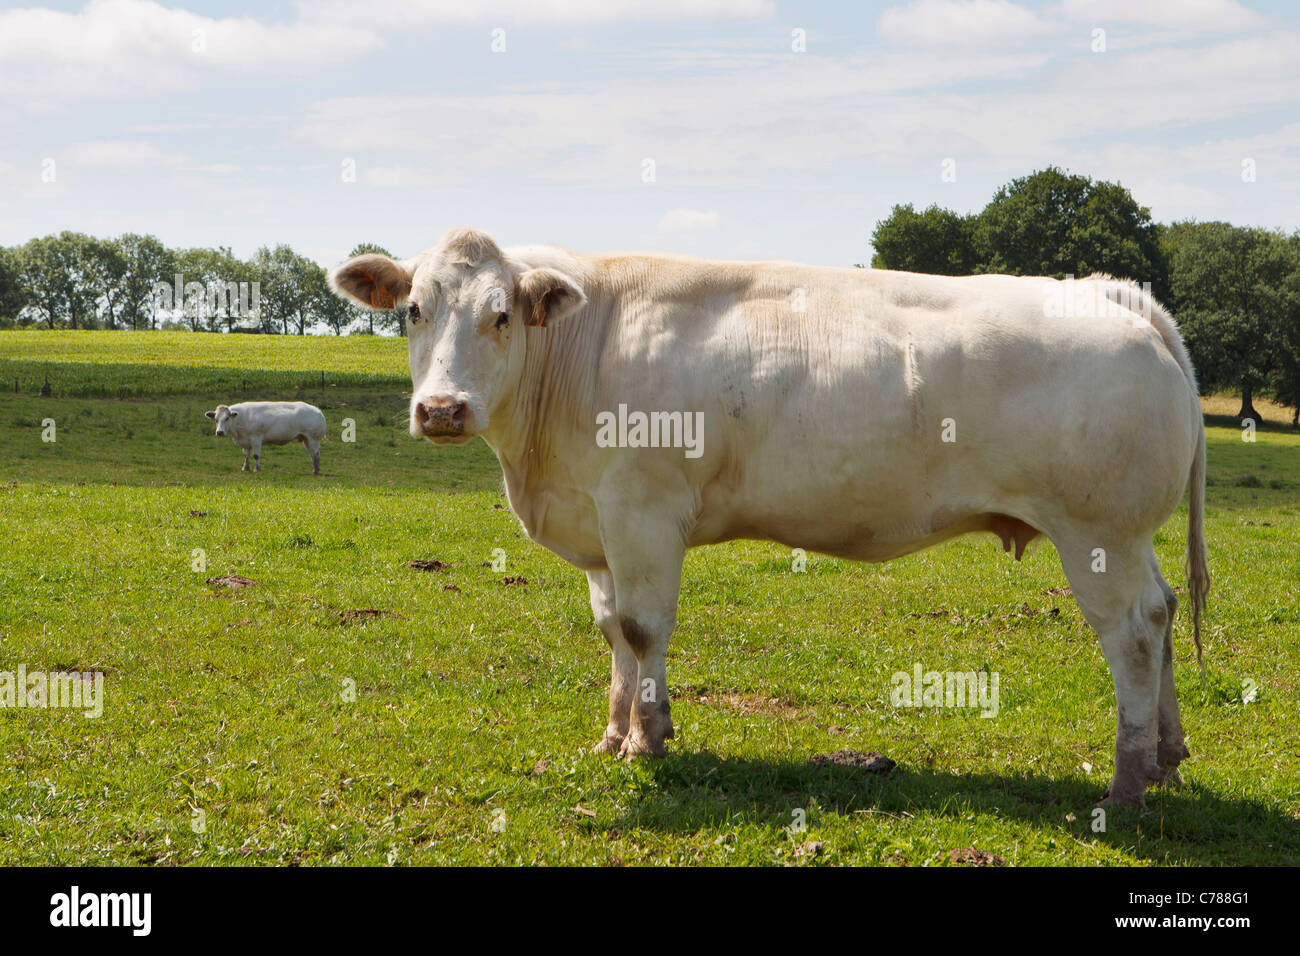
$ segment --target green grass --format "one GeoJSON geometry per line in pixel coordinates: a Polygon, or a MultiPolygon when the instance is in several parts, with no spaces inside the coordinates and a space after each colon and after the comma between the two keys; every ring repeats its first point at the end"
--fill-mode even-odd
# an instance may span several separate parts
{"type": "MultiPolygon", "coordinates": [[[[1268,429],[1247,445],[1234,428],[1211,428],[1208,536],[1214,578],[1202,684],[1185,614],[1175,635],[1176,673],[1190,749],[1183,791],[1149,792],[1147,812],[1111,811],[1105,833],[1091,832],[1092,809],[1112,769],[1114,706],[1109,676],[1095,639],[1068,594],[1054,550],[1040,545],[1015,564],[991,536],[974,536],[883,566],[810,556],[807,573],[793,573],[786,549],[752,541],[693,551],[688,559],[668,672],[678,735],[664,761],[627,764],[585,752],[604,728],[608,653],[590,618],[584,576],[524,538],[504,503],[495,459],[482,443],[438,450],[406,437],[403,389],[341,387],[307,392],[330,420],[319,479],[301,447],[267,448],[261,476],[238,472],[243,454],[201,416],[225,395],[201,393],[118,401],[0,396],[0,670],[102,670],[106,675],[104,716],[34,709],[0,711],[0,863],[571,863],[940,864],[949,850],[974,846],[1017,864],[1280,864],[1300,861],[1300,768],[1296,664],[1300,659],[1300,436],[1268,429]],[[928,670],[989,668],[1000,673],[1000,713],[992,720],[958,709],[897,710],[889,705],[890,675],[920,662],[928,670]],[[887,778],[809,762],[813,755],[848,748],[886,753],[900,764],[887,778]],[[203,583],[229,573],[258,582],[238,591],[203,583]],[[406,562],[430,557],[452,564],[441,573],[410,570],[406,562]],[[339,441],[342,417],[357,420],[357,442],[339,441]],[[501,573],[482,566],[499,547],[509,562],[501,573]],[[41,420],[53,417],[59,441],[41,442],[41,420]],[[343,615],[359,609],[389,613],[353,623],[343,615]],[[1244,680],[1258,687],[1252,703],[1241,701],[1244,680]],[[195,548],[205,552],[206,570],[192,571],[195,548]],[[790,830],[800,809],[807,829],[790,830]]],[[[1186,516],[1180,511],[1156,540],[1168,578],[1178,587],[1186,516]]]]}
{"type": "Polygon", "coordinates": [[[0,393],[35,394],[48,376],[54,396],[96,396],[133,397],[172,394],[226,392],[239,399],[256,390],[269,390],[283,397],[288,390],[348,386],[408,387],[409,380],[405,339],[363,335],[329,339],[312,336],[287,336],[169,332],[77,331],[0,331],[0,393]]]}

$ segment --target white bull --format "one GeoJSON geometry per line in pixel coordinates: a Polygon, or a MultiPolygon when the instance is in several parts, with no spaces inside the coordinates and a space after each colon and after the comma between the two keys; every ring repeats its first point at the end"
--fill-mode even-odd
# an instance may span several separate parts
{"type": "Polygon", "coordinates": [[[223,404],[205,414],[208,419],[216,420],[215,433],[218,437],[227,435],[244,450],[243,471],[248,471],[250,455],[256,472],[260,472],[260,456],[262,445],[283,445],[295,441],[301,441],[311,455],[314,474],[320,475],[320,443],[326,439],[326,419],[319,408],[303,402],[245,402],[228,406],[223,404]]]}
{"type": "Polygon", "coordinates": [[[511,505],[529,536],[586,572],[596,623],[613,651],[608,725],[597,751],[661,756],[672,729],[664,657],[675,621],[683,557],[689,547],[751,537],[860,560],[884,561],[968,532],[991,531],[1019,555],[1039,533],[1053,541],[1082,612],[1097,632],[1113,676],[1117,703],[1116,762],[1107,800],[1140,805],[1148,783],[1178,782],[1177,765],[1187,755],[1173,682],[1171,634],[1177,600],[1159,570],[1151,540],[1190,487],[1189,581],[1198,653],[1208,576],[1203,528],[1205,444],[1194,374],[1174,323],[1158,304],[1129,284],[1101,277],[1069,286],[1051,279],[990,276],[961,278],[773,263],[723,263],[660,255],[580,255],[552,247],[498,248],[488,235],[453,229],[434,247],[409,260],[360,255],[332,271],[332,288],[368,307],[406,306],[413,384],[411,430],[441,444],[482,436],[498,455],[511,505]],[[1093,292],[1094,315],[1079,315],[1079,291],[1093,292]]]}

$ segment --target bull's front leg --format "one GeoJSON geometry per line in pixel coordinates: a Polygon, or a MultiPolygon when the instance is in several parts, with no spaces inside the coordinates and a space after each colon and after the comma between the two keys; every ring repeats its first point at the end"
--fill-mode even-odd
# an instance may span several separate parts
{"type": "Polygon", "coordinates": [[[241,469],[242,471],[247,472],[249,469],[250,449],[248,445],[243,446],[244,458],[243,465],[241,469]]]}
{"type": "Polygon", "coordinates": [[[601,514],[601,535],[614,587],[618,628],[637,665],[629,712],[627,730],[619,749],[621,756],[665,755],[664,741],[674,736],[666,679],[666,652],[675,621],[681,573],[685,550],[680,523],[674,516],[637,510],[620,500],[619,506],[601,514]]]}
{"type": "Polygon", "coordinates": [[[587,572],[592,611],[597,625],[612,651],[611,678],[608,702],[608,722],[603,738],[592,750],[596,753],[618,753],[627,734],[633,697],[637,681],[638,661],[624,638],[619,624],[613,577],[609,570],[587,572]]]}

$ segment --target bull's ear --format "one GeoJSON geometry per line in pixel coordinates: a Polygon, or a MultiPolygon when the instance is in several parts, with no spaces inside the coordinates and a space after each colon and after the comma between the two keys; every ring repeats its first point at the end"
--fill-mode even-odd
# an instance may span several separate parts
{"type": "Polygon", "coordinates": [[[228,412],[229,418],[233,418],[238,417],[239,413],[236,411],[232,410],[228,412]]]}
{"type": "Polygon", "coordinates": [[[330,288],[337,294],[373,309],[390,309],[409,295],[412,284],[413,272],[410,261],[398,261],[381,254],[365,254],[346,261],[331,271],[328,277],[330,288]]]}
{"type": "Polygon", "coordinates": [[[215,419],[215,413],[216,412],[212,411],[205,412],[205,417],[209,419],[215,419]]]}
{"type": "Polygon", "coordinates": [[[578,310],[587,300],[581,288],[573,279],[558,270],[550,268],[536,268],[524,273],[519,277],[516,292],[516,303],[521,308],[526,326],[544,326],[549,322],[558,321],[578,310]]]}

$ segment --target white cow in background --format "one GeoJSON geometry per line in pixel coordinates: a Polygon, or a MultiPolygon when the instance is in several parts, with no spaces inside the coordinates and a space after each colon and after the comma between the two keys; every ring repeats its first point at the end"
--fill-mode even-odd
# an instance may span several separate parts
{"type": "Polygon", "coordinates": [[[326,419],[319,408],[303,402],[245,402],[228,406],[223,404],[204,414],[216,423],[215,433],[219,438],[229,434],[233,441],[244,450],[244,461],[242,470],[247,471],[251,454],[255,472],[260,472],[260,457],[262,444],[281,445],[300,440],[311,454],[314,474],[320,475],[320,443],[326,439],[326,419]]]}
{"type": "Polygon", "coordinates": [[[688,548],[739,538],[763,539],[858,560],[884,561],[968,532],[993,532],[1017,556],[1040,533],[1055,545],[1081,611],[1097,633],[1112,674],[1117,702],[1116,760],[1108,801],[1140,806],[1148,784],[1178,782],[1178,763],[1188,756],[1174,687],[1172,629],[1177,602],[1157,563],[1152,539],[1190,488],[1187,577],[1197,646],[1209,582],[1204,535],[1205,439],[1195,377],[1175,324],[1157,302],[1132,284],[1101,276],[1069,285],[1048,278],[999,276],[952,277],[774,262],[740,264],[652,254],[586,255],[546,246],[500,248],[483,232],[458,228],[422,254],[401,261],[373,253],[348,260],[330,274],[332,289],[371,308],[406,307],[412,380],[411,433],[443,444],[481,436],[498,455],[510,504],[529,536],[587,573],[595,621],[613,651],[609,719],[599,752],[660,756],[673,733],[664,658],[675,623],[683,559],[688,548]],[[1093,308],[1077,309],[1080,291],[1093,308]]]}

